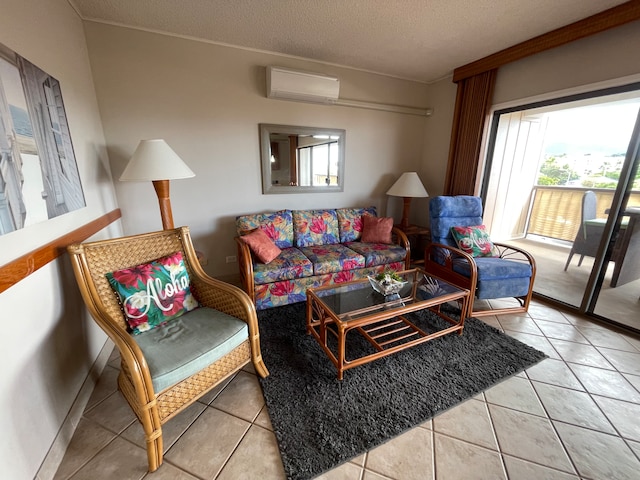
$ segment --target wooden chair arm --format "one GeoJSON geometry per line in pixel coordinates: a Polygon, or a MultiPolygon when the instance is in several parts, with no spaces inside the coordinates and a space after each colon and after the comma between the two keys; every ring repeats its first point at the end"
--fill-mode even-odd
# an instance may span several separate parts
{"type": "Polygon", "coordinates": [[[235,237],[237,247],[240,278],[241,284],[244,290],[249,296],[255,304],[255,289],[253,265],[253,260],[251,251],[248,245],[239,238],[241,237],[235,237]]]}
{"type": "Polygon", "coordinates": [[[470,290],[471,294],[475,295],[477,280],[477,266],[472,256],[457,248],[442,244],[431,243],[425,248],[424,265],[425,272],[433,274],[457,286],[470,290]],[[468,277],[453,270],[454,263],[459,263],[462,262],[467,263],[470,273],[468,277]]]}
{"type": "Polygon", "coordinates": [[[396,227],[392,227],[392,237],[398,245],[402,246],[406,250],[405,265],[405,269],[410,269],[411,261],[411,247],[408,238],[404,232],[396,227]]]}
{"type": "Polygon", "coordinates": [[[493,242],[495,247],[498,249],[500,258],[519,261],[526,261],[531,265],[534,277],[536,268],[536,263],[534,257],[530,253],[525,250],[521,248],[498,242],[493,242]]]}

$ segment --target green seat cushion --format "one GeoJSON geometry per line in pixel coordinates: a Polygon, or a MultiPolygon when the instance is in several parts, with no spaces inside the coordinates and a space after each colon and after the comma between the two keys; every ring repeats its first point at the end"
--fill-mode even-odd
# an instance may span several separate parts
{"type": "Polygon", "coordinates": [[[143,352],[149,367],[153,385],[156,394],[200,371],[233,350],[248,338],[248,328],[245,322],[237,318],[207,307],[199,307],[162,326],[133,337],[143,352]]]}

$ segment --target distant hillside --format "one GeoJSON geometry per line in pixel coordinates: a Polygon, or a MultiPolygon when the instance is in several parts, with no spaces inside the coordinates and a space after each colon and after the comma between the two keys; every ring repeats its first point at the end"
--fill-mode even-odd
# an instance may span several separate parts
{"type": "Polygon", "coordinates": [[[17,107],[13,105],[9,105],[10,111],[15,129],[17,134],[22,135],[28,137],[33,137],[32,129],[28,113],[24,109],[17,107]]]}

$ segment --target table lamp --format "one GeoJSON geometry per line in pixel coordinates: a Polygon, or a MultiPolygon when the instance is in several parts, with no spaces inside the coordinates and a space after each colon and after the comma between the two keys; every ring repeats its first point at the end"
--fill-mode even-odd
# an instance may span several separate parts
{"type": "Polygon", "coordinates": [[[165,230],[174,228],[170,199],[170,180],[195,177],[193,172],[163,139],[153,139],[151,140],[142,140],[139,144],[121,176],[119,181],[152,181],[158,198],[163,228],[165,230]]]}
{"type": "Polygon", "coordinates": [[[428,197],[428,194],[416,172],[405,172],[400,177],[387,192],[387,195],[403,197],[404,202],[402,219],[399,227],[403,230],[407,230],[409,227],[409,215],[411,199],[414,197],[428,197]]]}

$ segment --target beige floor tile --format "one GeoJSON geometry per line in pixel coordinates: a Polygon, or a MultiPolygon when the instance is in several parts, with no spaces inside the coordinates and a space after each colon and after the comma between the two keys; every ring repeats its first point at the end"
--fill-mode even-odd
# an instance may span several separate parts
{"type": "Polygon", "coordinates": [[[640,392],[640,376],[628,374],[622,374],[633,387],[640,392]]]}
{"type": "Polygon", "coordinates": [[[628,444],[632,450],[633,451],[635,452],[636,458],[637,456],[640,460],[640,442],[627,441],[628,444]]]}
{"type": "Polygon", "coordinates": [[[591,428],[605,433],[616,434],[615,430],[588,393],[582,392],[541,383],[532,382],[548,414],[549,418],[571,424],[587,428],[591,428]]]}
{"type": "Polygon", "coordinates": [[[198,478],[186,472],[171,464],[167,461],[164,461],[163,463],[155,472],[149,473],[143,478],[146,480],[199,480],[198,478]]]}
{"type": "Polygon", "coordinates": [[[222,391],[233,379],[235,375],[226,379],[207,393],[201,397],[198,401],[207,405],[211,404],[215,399],[222,391]]]}
{"type": "Polygon", "coordinates": [[[503,453],[544,465],[569,473],[575,473],[568,457],[553,428],[551,422],[547,419],[493,405],[488,405],[493,420],[498,442],[503,453]]]}
{"type": "Polygon", "coordinates": [[[524,343],[545,353],[549,358],[556,359],[561,359],[561,357],[551,344],[545,337],[514,331],[506,331],[505,333],[511,337],[516,339],[524,343]]]}
{"type": "Polygon", "coordinates": [[[563,340],[553,339],[549,339],[550,342],[564,360],[568,362],[595,367],[609,369],[613,370],[614,368],[596,348],[590,345],[581,344],[573,342],[568,342],[563,340]]]}
{"type": "Polygon", "coordinates": [[[483,401],[473,400],[468,400],[453,408],[439,415],[433,419],[433,428],[435,432],[441,433],[461,440],[488,448],[493,450],[497,450],[497,441],[491,423],[487,406],[483,401]]]}
{"type": "Polygon", "coordinates": [[[577,390],[584,390],[582,385],[572,371],[565,362],[549,358],[542,361],[526,370],[527,376],[532,380],[577,390]]]}
{"type": "Polygon", "coordinates": [[[114,347],[107,362],[107,365],[119,370],[120,368],[120,363],[121,359],[120,354],[118,349],[114,347]]]}
{"type": "Polygon", "coordinates": [[[519,459],[505,455],[503,458],[509,478],[515,480],[573,480],[578,480],[577,476],[556,470],[519,459]]]}
{"type": "Polygon", "coordinates": [[[589,478],[608,480],[637,480],[640,469],[640,462],[633,454],[630,448],[618,437],[558,422],[554,422],[559,435],[567,449],[580,475],[589,478]]]}
{"type": "Polygon", "coordinates": [[[551,321],[540,320],[538,319],[534,322],[546,337],[579,343],[588,344],[588,341],[576,327],[570,324],[558,323],[551,321]]]}
{"type": "Polygon", "coordinates": [[[259,414],[255,419],[254,423],[268,430],[273,431],[273,427],[271,421],[267,407],[264,405],[259,414]]]}
{"type": "Polygon", "coordinates": [[[637,349],[621,335],[615,331],[607,330],[605,327],[591,326],[577,326],[578,329],[592,345],[637,353],[637,349]]]}
{"type": "Polygon", "coordinates": [[[502,406],[527,413],[541,416],[545,416],[544,410],[536,393],[528,379],[517,377],[513,377],[499,383],[493,387],[485,391],[485,397],[488,403],[502,406]]]}
{"type": "Polygon", "coordinates": [[[286,478],[275,436],[272,432],[257,426],[253,425],[246,434],[230,459],[215,480],[260,479],[278,480],[286,478]]]}
{"type": "Polygon", "coordinates": [[[432,432],[426,429],[419,428],[410,430],[380,446],[368,452],[366,464],[366,469],[390,478],[406,480],[423,480],[432,479],[434,474],[433,467],[433,447],[432,432]]]}
{"type": "Polygon", "coordinates": [[[131,408],[119,391],[117,391],[85,413],[84,416],[98,423],[104,427],[114,432],[119,433],[121,432],[135,421],[137,421],[136,417],[131,408]]]}
{"type": "Polygon", "coordinates": [[[73,436],[54,478],[56,480],[66,479],[88,461],[111,441],[115,438],[115,434],[105,429],[96,423],[83,417],[78,424],[73,436]]]}
{"type": "Polygon", "coordinates": [[[640,353],[625,352],[623,351],[605,348],[600,348],[599,351],[618,371],[636,375],[640,375],[640,353]]]}
{"type": "Polygon", "coordinates": [[[503,327],[499,321],[495,316],[485,316],[487,317],[482,317],[480,320],[484,323],[493,327],[501,331],[504,331],[503,327]]]}
{"type": "Polygon", "coordinates": [[[544,305],[533,302],[529,305],[528,313],[530,317],[536,320],[545,320],[560,323],[568,324],[570,323],[564,315],[558,310],[554,308],[544,305]]]}
{"type": "Polygon", "coordinates": [[[640,403],[640,394],[627,380],[622,374],[614,371],[590,367],[582,365],[573,364],[569,366],[588,392],[599,395],[633,402],[640,403]]]}
{"type": "MultiPolygon", "coordinates": [[[[199,402],[195,402],[182,412],[177,415],[162,426],[163,444],[163,448],[165,453],[207,407],[199,402]]],[[[146,449],[146,443],[143,428],[139,421],[135,421],[132,425],[122,432],[121,436],[141,447],[146,449]]]]}
{"type": "Polygon", "coordinates": [[[165,455],[167,459],[177,466],[199,477],[211,479],[220,471],[249,428],[250,423],[211,407],[207,407],[197,420],[178,440],[165,455]]]}
{"type": "Polygon", "coordinates": [[[108,444],[106,448],[102,449],[91,461],[86,464],[75,474],[71,478],[71,480],[136,480],[141,479],[146,475],[148,468],[148,463],[146,451],[123,439],[118,437],[108,444]]]}
{"type": "Polygon", "coordinates": [[[314,478],[317,480],[360,480],[363,473],[363,468],[354,464],[350,462],[347,462],[337,467],[314,478]]]}
{"type": "Polygon", "coordinates": [[[625,438],[640,442],[640,405],[632,403],[593,395],[595,402],[600,406],[619,433],[625,438]]]}
{"type": "Polygon", "coordinates": [[[499,453],[435,433],[435,467],[437,480],[455,480],[459,479],[472,480],[498,480],[507,478],[499,453]]]}
{"type": "Polygon", "coordinates": [[[539,336],[543,334],[539,327],[537,326],[535,321],[526,316],[504,315],[498,316],[498,319],[500,324],[505,331],[516,331],[539,336]]]}
{"type": "Polygon", "coordinates": [[[119,373],[119,369],[106,365],[90,397],[85,410],[88,410],[104,400],[115,392],[117,391],[117,378],[119,373]]]}
{"type": "Polygon", "coordinates": [[[215,399],[210,405],[214,407],[251,422],[256,418],[265,405],[264,398],[259,382],[256,375],[241,371],[215,399]]]}
{"type": "MultiPolygon", "coordinates": [[[[367,470],[365,470],[363,475],[362,480],[388,480],[391,478],[389,477],[383,476],[377,473],[367,470]]],[[[424,479],[427,480],[429,479],[424,479]]]]}
{"type": "Polygon", "coordinates": [[[350,462],[358,466],[364,467],[365,465],[367,455],[368,454],[364,453],[363,454],[356,457],[350,460],[350,462]]]}

